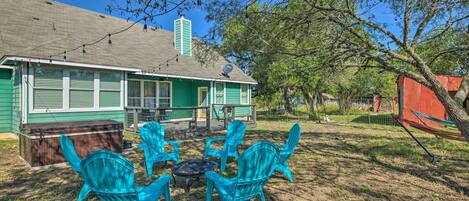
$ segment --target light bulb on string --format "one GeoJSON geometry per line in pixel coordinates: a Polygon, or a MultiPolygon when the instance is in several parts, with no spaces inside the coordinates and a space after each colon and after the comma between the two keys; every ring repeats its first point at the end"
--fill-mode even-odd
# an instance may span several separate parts
{"type": "Polygon", "coordinates": [[[108,37],[108,44],[111,45],[112,43],[111,39],[111,35],[109,32],[108,37]]]}
{"type": "Polygon", "coordinates": [[[49,57],[49,62],[52,63],[52,56],[49,57]]]}
{"type": "Polygon", "coordinates": [[[86,45],[83,45],[82,52],[84,55],[86,53],[85,46],[86,45]]]}
{"type": "Polygon", "coordinates": [[[66,53],[68,52],[64,51],[64,56],[63,57],[65,61],[67,58],[66,53]]]}
{"type": "Polygon", "coordinates": [[[179,55],[177,53],[176,58],[176,62],[178,62],[179,61],[178,57],[179,55]]]}

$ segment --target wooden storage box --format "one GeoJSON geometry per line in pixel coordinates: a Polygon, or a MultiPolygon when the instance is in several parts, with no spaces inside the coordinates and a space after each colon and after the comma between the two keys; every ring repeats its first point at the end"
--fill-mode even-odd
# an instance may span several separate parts
{"type": "Polygon", "coordinates": [[[78,155],[82,158],[94,151],[104,149],[110,150],[118,153],[122,152],[123,142],[123,137],[122,133],[123,127],[122,123],[115,121],[82,121],[80,122],[54,123],[47,123],[27,124],[23,125],[23,128],[19,138],[19,142],[20,156],[33,167],[48,165],[65,162],[66,161],[60,147],[60,134],[63,133],[71,139],[74,145],[78,155]]]}

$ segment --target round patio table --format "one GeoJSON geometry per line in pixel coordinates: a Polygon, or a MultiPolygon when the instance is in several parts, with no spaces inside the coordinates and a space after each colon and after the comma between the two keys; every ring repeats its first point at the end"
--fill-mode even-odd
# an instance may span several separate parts
{"type": "Polygon", "coordinates": [[[194,179],[198,181],[201,175],[202,177],[205,173],[205,172],[213,170],[217,167],[217,163],[212,160],[193,159],[185,161],[184,161],[178,164],[171,168],[172,172],[172,176],[175,183],[176,185],[176,181],[175,176],[178,176],[183,177],[185,182],[184,187],[186,193],[190,192],[190,187],[191,183],[194,179]]]}

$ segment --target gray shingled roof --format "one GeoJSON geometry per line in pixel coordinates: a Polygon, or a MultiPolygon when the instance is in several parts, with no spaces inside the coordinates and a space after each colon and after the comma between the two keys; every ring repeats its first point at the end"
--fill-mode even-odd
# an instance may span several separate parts
{"type": "MultiPolygon", "coordinates": [[[[48,60],[50,55],[92,41],[107,34],[129,26],[131,22],[118,18],[97,13],[57,2],[48,3],[44,0],[2,0],[0,7],[0,58],[7,56],[13,56],[39,58],[48,60]]],[[[173,46],[173,33],[165,30],[148,29],[147,33],[143,31],[143,25],[138,24],[129,30],[121,34],[112,36],[112,45],[108,44],[106,40],[94,46],[86,47],[86,55],[81,50],[67,53],[67,62],[73,62],[134,68],[166,75],[173,75],[246,82],[256,82],[252,78],[244,74],[239,68],[235,68],[228,79],[221,75],[222,67],[229,62],[222,57],[205,65],[200,64],[194,57],[179,56],[179,62],[172,60],[166,68],[166,59],[176,56],[177,52],[173,46]],[[160,62],[164,64],[160,69],[154,67],[160,62]]],[[[63,60],[63,56],[57,56],[54,60],[63,60]]]]}

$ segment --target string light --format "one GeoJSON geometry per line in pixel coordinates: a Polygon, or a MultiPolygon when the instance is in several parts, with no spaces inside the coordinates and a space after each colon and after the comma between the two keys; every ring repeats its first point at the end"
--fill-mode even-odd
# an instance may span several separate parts
{"type": "Polygon", "coordinates": [[[84,44],[83,46],[82,53],[85,54],[86,53],[85,46],[84,44]]]}
{"type": "Polygon", "coordinates": [[[52,63],[52,56],[49,57],[49,62],[52,63]]]}
{"type": "Polygon", "coordinates": [[[143,29],[145,33],[147,30],[147,18],[145,17],[142,19],[144,20],[144,24],[143,29]]]}
{"type": "Polygon", "coordinates": [[[111,35],[109,32],[108,37],[108,44],[111,45],[112,43],[111,39],[111,35]]]}
{"type": "Polygon", "coordinates": [[[66,53],[68,52],[64,51],[64,54],[63,57],[65,61],[67,58],[66,53]]]}
{"type": "Polygon", "coordinates": [[[178,57],[179,55],[177,53],[176,58],[176,62],[178,62],[179,61],[178,57]]]}

